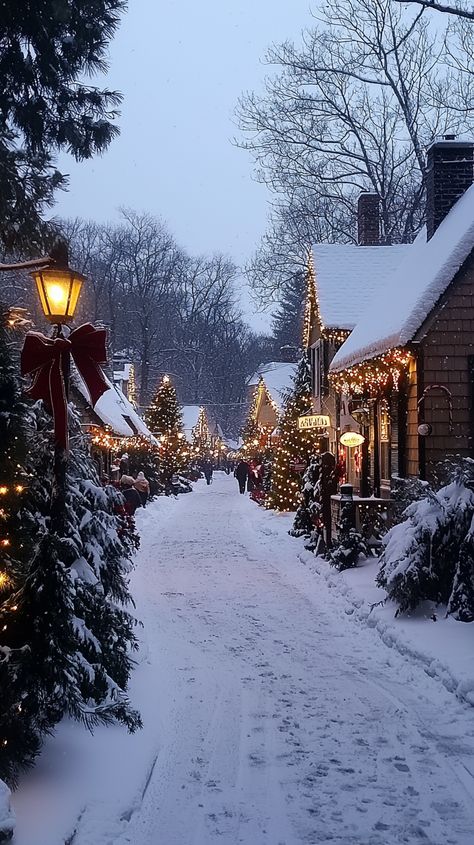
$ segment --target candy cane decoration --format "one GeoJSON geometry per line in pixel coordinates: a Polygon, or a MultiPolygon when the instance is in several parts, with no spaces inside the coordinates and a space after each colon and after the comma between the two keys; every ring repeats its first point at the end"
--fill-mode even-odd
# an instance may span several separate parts
{"type": "Polygon", "coordinates": [[[439,384],[433,384],[426,387],[421,397],[418,401],[418,412],[421,405],[424,401],[427,395],[431,390],[438,389],[443,391],[447,397],[448,401],[449,423],[449,432],[451,435],[454,431],[453,416],[452,393],[445,385],[439,384]]]}

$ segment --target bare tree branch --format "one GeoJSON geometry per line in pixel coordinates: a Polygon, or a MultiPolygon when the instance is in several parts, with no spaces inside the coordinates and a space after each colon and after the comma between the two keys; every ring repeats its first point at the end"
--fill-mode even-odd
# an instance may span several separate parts
{"type": "Polygon", "coordinates": [[[423,9],[431,9],[443,13],[449,14],[467,19],[474,20],[474,10],[469,11],[458,6],[449,6],[440,2],[436,2],[436,0],[396,0],[394,1],[406,5],[417,5],[423,7],[423,9]]]}

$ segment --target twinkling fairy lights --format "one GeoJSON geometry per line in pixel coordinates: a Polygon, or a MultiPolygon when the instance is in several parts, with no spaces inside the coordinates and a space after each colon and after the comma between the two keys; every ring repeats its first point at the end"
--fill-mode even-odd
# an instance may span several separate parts
{"type": "Polygon", "coordinates": [[[391,387],[398,389],[400,378],[414,356],[410,351],[404,348],[392,348],[382,355],[354,365],[342,371],[329,374],[331,384],[337,393],[360,394],[366,394],[377,396],[384,392],[391,387]]]}

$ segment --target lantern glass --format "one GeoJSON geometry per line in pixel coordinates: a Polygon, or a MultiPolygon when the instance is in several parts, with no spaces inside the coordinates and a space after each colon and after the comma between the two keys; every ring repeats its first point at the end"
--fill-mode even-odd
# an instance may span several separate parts
{"type": "Polygon", "coordinates": [[[49,268],[35,271],[31,274],[35,281],[44,315],[51,323],[66,323],[73,320],[84,278],[81,274],[69,269],[49,268]]]}

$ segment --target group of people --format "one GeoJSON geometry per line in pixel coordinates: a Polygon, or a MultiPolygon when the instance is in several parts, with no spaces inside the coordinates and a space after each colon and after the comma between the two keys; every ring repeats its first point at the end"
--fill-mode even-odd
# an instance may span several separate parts
{"type": "Polygon", "coordinates": [[[264,473],[262,464],[259,460],[246,461],[242,459],[236,466],[234,471],[234,475],[238,481],[240,494],[245,494],[246,490],[251,494],[263,490],[263,477],[264,473]]]}

